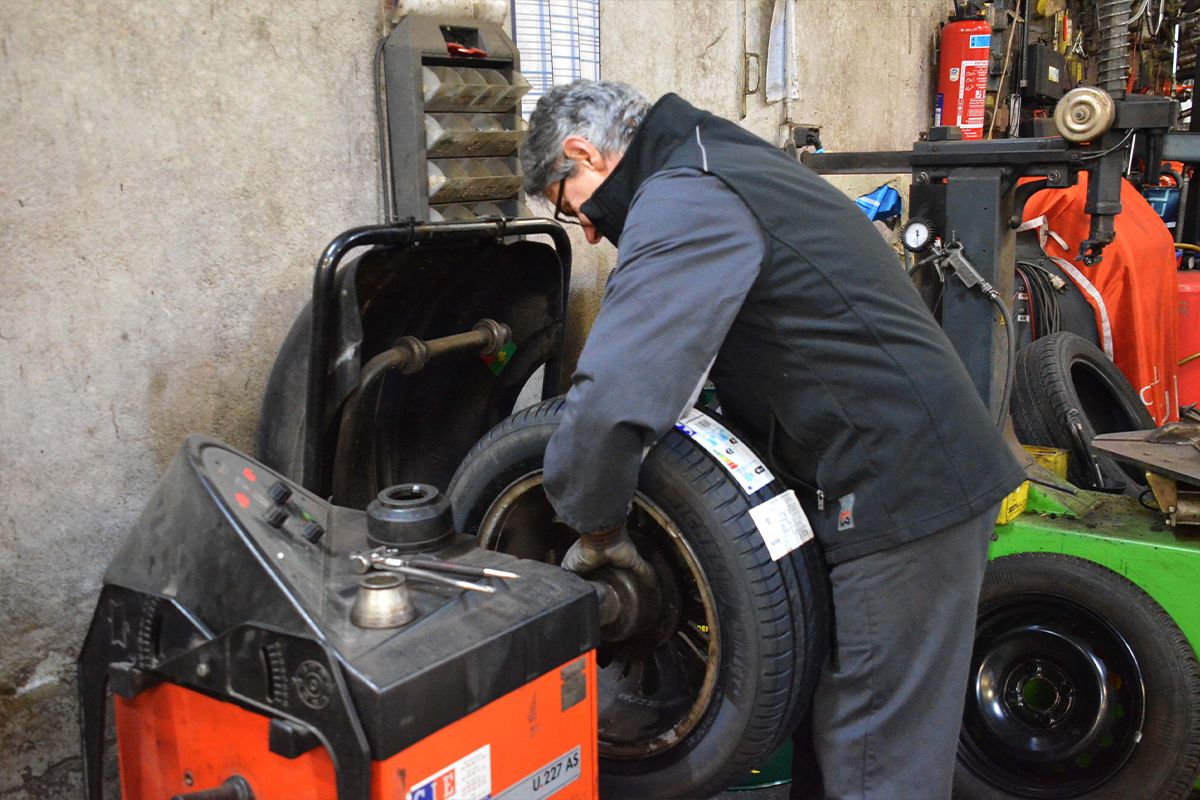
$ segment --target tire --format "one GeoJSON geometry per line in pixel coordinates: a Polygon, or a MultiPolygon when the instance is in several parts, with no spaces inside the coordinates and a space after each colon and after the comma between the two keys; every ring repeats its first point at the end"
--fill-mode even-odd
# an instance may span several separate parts
{"type": "MultiPolygon", "coordinates": [[[[805,715],[828,644],[829,597],[825,566],[815,540],[773,562],[748,512],[784,489],[776,482],[747,497],[733,479],[696,441],[672,430],[645,457],[629,525],[634,541],[659,574],[664,609],[680,608],[657,616],[650,634],[606,642],[598,649],[602,795],[617,798],[701,798],[715,794],[766,761],[805,715]]],[[[555,399],[527,408],[498,425],[467,455],[448,489],[457,530],[479,537],[483,546],[557,563],[577,534],[556,521],[540,484],[545,447],[561,416],[564,401],[555,399]]]]}
{"type": "Polygon", "coordinates": [[[1122,576],[1090,561],[1057,554],[1021,554],[992,561],[984,579],[954,785],[958,800],[992,800],[1076,798],[1087,800],[1180,799],[1188,796],[1200,765],[1200,675],[1194,650],[1170,616],[1141,589],[1122,576]]]}
{"type": "Polygon", "coordinates": [[[1075,334],[1060,332],[1040,338],[1021,350],[1017,357],[1012,406],[1013,421],[1018,440],[1025,444],[1062,448],[1070,451],[1069,479],[1080,487],[1137,494],[1146,486],[1144,475],[1134,466],[1122,464],[1094,449],[1090,442],[1098,434],[1154,428],[1154,421],[1127,379],[1101,351],[1075,334]]]}

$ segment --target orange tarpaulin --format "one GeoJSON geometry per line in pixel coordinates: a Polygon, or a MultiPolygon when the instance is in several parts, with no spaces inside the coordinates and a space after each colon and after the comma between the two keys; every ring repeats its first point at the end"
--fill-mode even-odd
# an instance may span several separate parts
{"type": "Polygon", "coordinates": [[[1075,260],[1081,242],[1089,236],[1090,216],[1084,211],[1087,189],[1087,173],[1082,173],[1076,186],[1065,189],[1044,190],[1033,195],[1026,204],[1023,217],[1028,221],[1044,216],[1049,230],[1058,236],[1046,236],[1044,245],[1047,255],[1069,262],[1068,266],[1060,265],[1074,280],[1095,311],[1101,342],[1120,371],[1128,378],[1158,424],[1178,419],[1177,364],[1177,280],[1174,242],[1168,227],[1131,183],[1123,180],[1121,194],[1122,212],[1115,217],[1115,240],[1104,249],[1101,263],[1090,268],[1075,260]]]}

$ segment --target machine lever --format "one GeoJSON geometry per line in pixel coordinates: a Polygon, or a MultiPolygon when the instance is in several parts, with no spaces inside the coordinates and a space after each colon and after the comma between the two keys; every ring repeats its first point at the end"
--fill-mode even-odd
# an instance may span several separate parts
{"type": "MultiPolygon", "coordinates": [[[[510,580],[517,579],[521,576],[511,571],[476,566],[440,560],[429,557],[415,557],[413,558],[397,558],[405,566],[478,578],[496,578],[510,580]]],[[[391,552],[385,553],[390,556],[391,552]]]]}
{"type": "Polygon", "coordinates": [[[355,572],[362,574],[372,569],[396,572],[417,579],[441,584],[455,588],[483,593],[495,593],[496,588],[448,577],[428,570],[412,566],[408,560],[386,555],[380,550],[373,550],[363,553],[355,553],[350,556],[351,564],[355,572]]]}

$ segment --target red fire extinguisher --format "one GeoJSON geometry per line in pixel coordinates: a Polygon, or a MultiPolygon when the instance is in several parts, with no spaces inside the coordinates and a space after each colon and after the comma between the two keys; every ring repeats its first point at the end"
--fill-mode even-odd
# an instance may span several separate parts
{"type": "Polygon", "coordinates": [[[934,118],[934,126],[959,126],[964,140],[982,139],[989,68],[991,28],[980,11],[978,2],[971,0],[961,7],[955,0],[956,12],[942,28],[940,34],[938,79],[934,118]]]}

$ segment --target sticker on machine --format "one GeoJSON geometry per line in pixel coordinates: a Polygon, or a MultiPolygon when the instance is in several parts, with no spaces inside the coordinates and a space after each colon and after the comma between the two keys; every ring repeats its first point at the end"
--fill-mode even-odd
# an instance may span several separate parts
{"type": "Polygon", "coordinates": [[[697,442],[714,457],[735,480],[746,494],[751,495],[773,481],[774,477],[764,464],[744,443],[718,422],[698,409],[691,409],[675,426],[677,430],[697,442]]]}
{"type": "Polygon", "coordinates": [[[488,800],[491,795],[491,776],[490,745],[485,745],[416,785],[407,796],[407,800],[488,800]]]}
{"type": "Polygon", "coordinates": [[[790,490],[750,509],[749,513],[758,529],[772,559],[777,561],[813,538],[814,533],[810,523],[799,503],[794,491],[790,490]]]}
{"type": "Polygon", "coordinates": [[[581,752],[580,745],[576,747],[517,782],[496,796],[493,800],[541,800],[550,796],[579,778],[581,774],[580,758],[581,752]]]}

